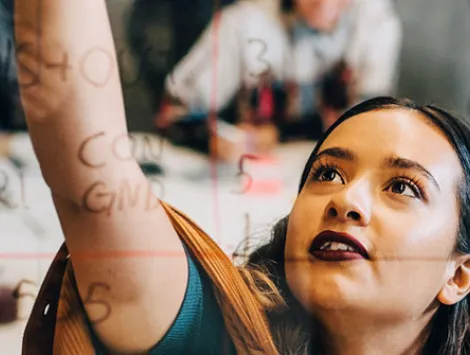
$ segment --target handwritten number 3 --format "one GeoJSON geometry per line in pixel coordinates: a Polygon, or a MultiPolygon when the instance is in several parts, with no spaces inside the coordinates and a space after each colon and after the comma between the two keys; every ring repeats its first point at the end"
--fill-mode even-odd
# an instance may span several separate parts
{"type": "Polygon", "coordinates": [[[255,73],[250,73],[251,76],[261,76],[267,74],[271,69],[270,63],[265,59],[263,57],[266,53],[267,49],[267,45],[263,40],[257,39],[249,39],[248,42],[249,44],[258,43],[261,45],[261,49],[256,58],[262,63],[265,65],[265,69],[260,72],[261,73],[253,74],[255,73]]]}

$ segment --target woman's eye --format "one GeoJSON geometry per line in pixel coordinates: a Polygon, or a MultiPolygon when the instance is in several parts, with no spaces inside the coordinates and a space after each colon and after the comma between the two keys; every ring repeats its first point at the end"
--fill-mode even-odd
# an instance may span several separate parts
{"type": "Polygon", "coordinates": [[[419,197],[419,193],[418,193],[408,184],[404,182],[398,181],[399,182],[394,182],[391,186],[391,191],[394,193],[406,196],[412,197],[414,198],[419,197]]]}
{"type": "Polygon", "coordinates": [[[342,183],[342,179],[339,173],[334,169],[329,168],[331,169],[326,169],[318,174],[318,176],[317,180],[320,181],[336,181],[340,183],[342,183]]]}

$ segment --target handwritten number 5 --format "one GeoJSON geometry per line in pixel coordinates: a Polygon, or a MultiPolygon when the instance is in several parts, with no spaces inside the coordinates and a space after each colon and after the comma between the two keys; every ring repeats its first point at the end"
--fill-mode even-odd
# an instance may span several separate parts
{"type": "Polygon", "coordinates": [[[265,69],[261,71],[262,72],[256,74],[252,73],[249,74],[252,76],[261,76],[267,74],[271,69],[270,63],[265,59],[262,57],[266,54],[267,48],[267,44],[263,40],[257,39],[249,39],[247,43],[252,44],[257,43],[261,45],[261,49],[256,58],[262,63],[265,65],[265,69]]]}
{"type": "Polygon", "coordinates": [[[239,173],[236,175],[240,177],[244,176],[247,178],[247,182],[245,187],[240,191],[234,193],[241,194],[245,194],[250,189],[253,182],[253,180],[252,176],[244,171],[244,162],[246,159],[253,160],[257,160],[258,158],[257,156],[250,154],[245,154],[241,156],[238,164],[239,168],[239,173]]]}
{"type": "MultiPolygon", "coordinates": [[[[101,282],[97,282],[90,285],[87,296],[83,302],[84,305],[94,305],[102,307],[104,310],[103,316],[97,319],[90,319],[91,324],[99,324],[103,322],[108,319],[111,314],[112,310],[110,305],[106,301],[95,299],[95,290],[99,287],[103,288],[108,291],[110,290],[110,286],[106,284],[101,282]]],[[[58,317],[57,322],[65,321],[64,320],[71,315],[67,312],[64,316],[58,317]]]]}
{"type": "Polygon", "coordinates": [[[99,287],[103,288],[109,291],[110,288],[108,284],[102,283],[95,283],[90,286],[90,287],[88,291],[88,295],[84,301],[84,305],[98,305],[102,307],[105,311],[102,317],[98,319],[94,320],[90,320],[93,324],[97,324],[101,323],[107,319],[108,319],[111,313],[111,306],[106,302],[102,300],[100,300],[94,299],[94,291],[99,287]]]}

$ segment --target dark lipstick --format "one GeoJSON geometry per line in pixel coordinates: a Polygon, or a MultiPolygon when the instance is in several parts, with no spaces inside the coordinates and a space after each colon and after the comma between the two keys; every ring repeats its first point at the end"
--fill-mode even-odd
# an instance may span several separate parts
{"type": "Polygon", "coordinates": [[[341,233],[328,230],[321,233],[315,237],[310,247],[309,251],[315,258],[326,261],[344,261],[360,259],[369,259],[369,255],[365,247],[354,237],[346,233],[341,233]],[[342,243],[354,249],[354,251],[348,250],[321,250],[322,246],[328,242],[334,243],[332,242],[342,243]]]}

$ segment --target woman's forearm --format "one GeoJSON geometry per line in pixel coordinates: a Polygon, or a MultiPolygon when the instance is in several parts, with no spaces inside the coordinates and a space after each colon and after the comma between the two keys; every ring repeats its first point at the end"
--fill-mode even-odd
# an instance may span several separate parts
{"type": "Polygon", "coordinates": [[[136,163],[131,159],[115,159],[128,155],[127,130],[116,56],[105,1],[101,0],[15,0],[15,31],[21,99],[25,110],[28,127],[44,178],[54,193],[77,201],[90,184],[105,177],[108,184],[118,184],[110,180],[115,175],[117,163],[122,167],[123,162],[136,163]]]}
{"type": "Polygon", "coordinates": [[[184,297],[187,281],[187,262],[182,244],[165,211],[150,188],[150,184],[132,156],[126,127],[123,102],[112,36],[104,0],[38,0],[16,0],[16,17],[17,51],[22,100],[26,111],[28,128],[45,179],[52,191],[54,203],[67,244],[79,293],[89,320],[101,342],[113,353],[144,353],[160,339],[175,319],[184,297]],[[103,285],[92,297],[107,305],[108,311],[104,319],[102,307],[96,307],[96,302],[88,302],[96,284],[103,285]]]}

